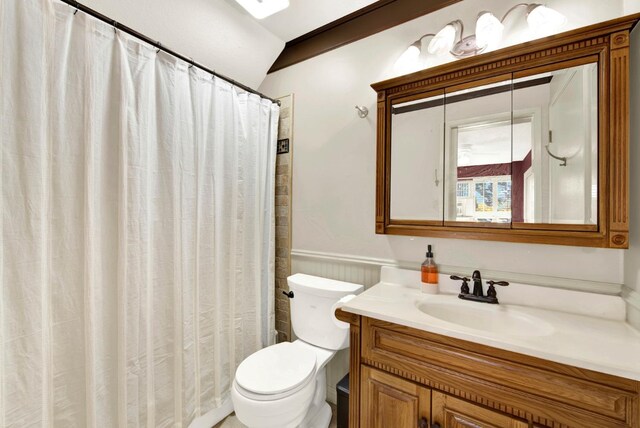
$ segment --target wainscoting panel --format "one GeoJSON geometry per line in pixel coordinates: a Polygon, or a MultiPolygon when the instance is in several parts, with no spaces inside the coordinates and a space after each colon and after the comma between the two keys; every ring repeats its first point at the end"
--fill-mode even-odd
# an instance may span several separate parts
{"type": "Polygon", "coordinates": [[[299,251],[292,251],[292,273],[301,273],[364,285],[366,289],[379,282],[380,276],[380,269],[382,265],[387,264],[368,262],[354,258],[339,258],[335,256],[314,255],[299,251]]]}

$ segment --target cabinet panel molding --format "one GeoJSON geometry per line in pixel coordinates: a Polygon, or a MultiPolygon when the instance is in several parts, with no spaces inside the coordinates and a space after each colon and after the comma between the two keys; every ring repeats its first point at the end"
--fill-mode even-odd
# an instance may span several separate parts
{"type": "Polygon", "coordinates": [[[445,428],[529,428],[528,422],[514,418],[504,414],[490,410],[439,392],[435,391],[432,394],[432,414],[433,422],[445,428]]]}
{"type": "Polygon", "coordinates": [[[361,393],[361,426],[369,428],[408,427],[418,427],[421,420],[429,424],[431,407],[431,391],[428,389],[398,377],[364,366],[362,370],[361,393]]]}

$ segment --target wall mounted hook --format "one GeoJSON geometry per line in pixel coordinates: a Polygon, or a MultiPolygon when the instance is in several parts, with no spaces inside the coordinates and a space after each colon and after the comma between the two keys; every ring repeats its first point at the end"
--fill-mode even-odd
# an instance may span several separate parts
{"type": "Polygon", "coordinates": [[[356,105],[355,107],[358,111],[358,116],[361,118],[366,118],[369,112],[368,108],[364,106],[360,106],[356,105]]]}

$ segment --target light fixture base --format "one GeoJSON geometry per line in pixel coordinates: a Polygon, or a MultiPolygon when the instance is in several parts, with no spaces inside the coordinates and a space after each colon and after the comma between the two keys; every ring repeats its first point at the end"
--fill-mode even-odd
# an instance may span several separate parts
{"type": "Polygon", "coordinates": [[[473,56],[483,52],[486,48],[486,46],[479,47],[477,44],[476,37],[475,35],[471,35],[464,38],[454,45],[450,52],[454,57],[459,58],[464,58],[473,56]]]}

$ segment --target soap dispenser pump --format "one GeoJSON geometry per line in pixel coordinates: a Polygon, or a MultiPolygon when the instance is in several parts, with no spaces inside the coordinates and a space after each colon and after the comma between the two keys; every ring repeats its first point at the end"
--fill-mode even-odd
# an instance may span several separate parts
{"type": "Polygon", "coordinates": [[[426,260],[422,263],[421,268],[422,292],[432,294],[438,293],[438,283],[439,275],[438,268],[434,260],[434,258],[431,245],[428,245],[428,250],[426,254],[426,260]]]}

